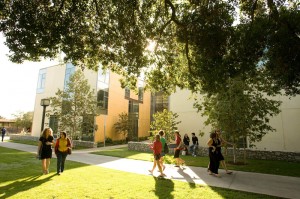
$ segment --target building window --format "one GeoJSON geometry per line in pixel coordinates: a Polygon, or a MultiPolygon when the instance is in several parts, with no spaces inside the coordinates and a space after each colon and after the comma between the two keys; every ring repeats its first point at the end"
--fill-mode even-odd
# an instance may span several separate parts
{"type": "Polygon", "coordinates": [[[128,113],[129,118],[130,132],[128,132],[128,139],[131,140],[137,140],[138,138],[138,128],[139,110],[139,103],[135,101],[129,100],[128,113]]]}
{"type": "Polygon", "coordinates": [[[108,107],[109,89],[109,71],[103,71],[100,67],[98,71],[97,91],[97,110],[98,114],[107,114],[108,112],[108,107]]]}
{"type": "Polygon", "coordinates": [[[125,87],[125,98],[130,98],[130,89],[127,87],[125,87]]]}
{"type": "Polygon", "coordinates": [[[71,63],[67,63],[66,66],[65,74],[64,85],[64,90],[68,89],[67,88],[68,83],[70,79],[71,75],[73,75],[75,71],[75,66],[72,64],[71,63]]]}
{"type": "Polygon", "coordinates": [[[46,78],[46,74],[47,70],[45,69],[41,69],[39,72],[38,82],[37,87],[37,93],[43,93],[44,91],[46,78]]]}
{"type": "Polygon", "coordinates": [[[56,135],[57,135],[58,131],[58,117],[55,115],[50,115],[49,123],[49,127],[53,130],[53,134],[56,135]]]}

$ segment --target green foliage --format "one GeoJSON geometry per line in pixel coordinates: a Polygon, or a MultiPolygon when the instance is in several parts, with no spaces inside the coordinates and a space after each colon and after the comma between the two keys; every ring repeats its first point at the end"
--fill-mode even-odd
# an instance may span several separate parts
{"type": "Polygon", "coordinates": [[[24,128],[26,130],[30,128],[31,128],[33,119],[33,112],[28,112],[26,113],[20,112],[14,115],[15,119],[15,126],[17,127],[24,128]]]}
{"type": "Polygon", "coordinates": [[[61,51],[65,53],[65,61],[71,61],[74,65],[98,70],[99,62],[106,68],[123,75],[127,81],[122,81],[122,86],[128,86],[135,87],[136,80],[142,71],[146,73],[147,87],[151,87],[156,91],[172,92],[177,87],[186,87],[194,91],[202,89],[207,92],[212,93],[224,88],[223,82],[241,75],[251,77],[258,65],[271,77],[274,85],[273,89],[284,89],[288,95],[300,94],[300,40],[299,36],[300,28],[300,21],[299,2],[286,0],[250,1],[241,0],[173,1],[169,0],[155,1],[128,1],[124,0],[116,1],[103,0],[43,1],[31,1],[16,0],[0,2],[0,30],[6,38],[6,44],[10,50],[10,60],[19,63],[25,60],[38,60],[43,57],[55,58],[61,51]],[[151,41],[154,45],[152,50],[148,48],[151,41]]]}
{"type": "Polygon", "coordinates": [[[118,120],[114,125],[114,127],[116,131],[116,133],[121,134],[123,135],[123,139],[126,140],[126,138],[128,134],[128,133],[131,129],[131,127],[129,121],[129,117],[127,113],[123,112],[124,113],[120,113],[119,116],[118,120]]]}
{"type": "Polygon", "coordinates": [[[94,126],[94,122],[93,119],[95,115],[96,106],[96,102],[95,91],[90,89],[91,88],[84,76],[83,72],[81,70],[77,70],[73,75],[72,74],[65,90],[58,89],[55,97],[51,97],[51,110],[46,113],[49,114],[53,114],[57,116],[59,120],[59,129],[68,131],[71,137],[76,139],[81,138],[82,134],[82,130],[86,129],[87,125],[86,123],[90,121],[90,126],[94,126]],[[91,119],[87,119],[83,122],[84,118],[93,118],[91,119]],[[81,125],[84,124],[84,126],[81,125]]]}
{"type": "Polygon", "coordinates": [[[208,116],[208,117],[204,124],[209,124],[216,128],[221,128],[232,142],[236,143],[241,138],[249,138],[250,144],[261,141],[262,138],[266,133],[276,130],[269,125],[270,118],[278,114],[281,102],[273,99],[260,90],[260,84],[247,82],[240,79],[234,79],[223,84],[227,85],[227,90],[220,90],[217,94],[211,95],[204,95],[203,103],[198,101],[194,104],[199,110],[203,110],[202,115],[208,116]]]}
{"type": "Polygon", "coordinates": [[[178,119],[178,114],[168,110],[164,109],[162,112],[158,112],[154,114],[153,115],[154,121],[151,123],[150,128],[156,132],[156,133],[153,134],[153,137],[157,134],[159,130],[163,130],[165,134],[165,137],[168,143],[171,139],[175,138],[174,137],[174,132],[177,128],[177,125],[182,122],[180,121],[176,121],[177,117],[178,119]]]}

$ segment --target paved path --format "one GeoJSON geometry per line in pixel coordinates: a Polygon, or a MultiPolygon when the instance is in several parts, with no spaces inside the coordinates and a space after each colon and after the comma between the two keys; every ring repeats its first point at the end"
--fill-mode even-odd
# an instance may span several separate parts
{"type": "MultiPolygon", "coordinates": [[[[220,170],[221,178],[218,178],[207,174],[206,168],[188,166],[184,169],[177,168],[172,165],[166,165],[165,173],[169,179],[206,185],[231,189],[263,194],[287,198],[294,198],[292,199],[300,198],[300,178],[274,175],[236,171],[231,175],[227,175],[224,170],[220,170]]],[[[104,150],[120,147],[121,146],[112,146],[93,149],[75,151],[66,159],[70,160],[98,166],[118,170],[145,175],[149,175],[148,169],[152,168],[153,163],[151,162],[135,160],[106,156],[89,154],[88,152],[104,150]]],[[[38,147],[30,145],[20,144],[9,142],[0,142],[0,146],[10,148],[16,149],[33,153],[36,153],[38,147]]],[[[154,175],[158,175],[159,173],[155,171],[154,175]]]]}

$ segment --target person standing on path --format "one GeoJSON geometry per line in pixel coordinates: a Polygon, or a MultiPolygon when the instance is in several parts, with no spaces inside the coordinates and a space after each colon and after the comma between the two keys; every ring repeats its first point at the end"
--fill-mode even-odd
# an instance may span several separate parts
{"type": "Polygon", "coordinates": [[[6,128],[4,127],[3,126],[1,130],[2,136],[2,142],[3,142],[6,132],[6,128]]]}
{"type": "Polygon", "coordinates": [[[59,175],[64,172],[65,161],[69,151],[72,147],[71,142],[69,138],[67,138],[67,136],[65,132],[61,132],[60,134],[60,138],[56,140],[55,149],[55,153],[57,157],[57,174],[59,175]]]}
{"type": "Polygon", "coordinates": [[[52,147],[54,144],[54,139],[52,135],[52,129],[48,127],[49,128],[45,128],[40,138],[39,139],[37,157],[40,153],[40,157],[39,158],[41,159],[42,165],[43,174],[48,174],[49,172],[50,160],[52,157],[52,147]]]}
{"type": "Polygon", "coordinates": [[[160,135],[157,134],[155,137],[155,140],[151,146],[150,146],[153,151],[154,157],[154,161],[152,170],[149,170],[150,173],[153,174],[153,172],[156,167],[156,165],[158,166],[160,174],[158,177],[163,177],[166,175],[163,172],[160,161],[162,148],[162,143],[160,141],[160,135]]]}

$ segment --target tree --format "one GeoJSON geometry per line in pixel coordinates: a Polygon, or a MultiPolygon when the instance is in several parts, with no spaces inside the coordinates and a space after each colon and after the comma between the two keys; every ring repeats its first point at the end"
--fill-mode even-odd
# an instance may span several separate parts
{"type": "MultiPolygon", "coordinates": [[[[166,140],[169,141],[174,138],[174,131],[177,130],[177,125],[182,122],[180,121],[176,121],[177,117],[178,119],[178,114],[168,110],[164,109],[162,112],[158,112],[152,115],[154,120],[151,124],[150,126],[152,130],[154,130],[158,133],[159,130],[163,130],[164,131],[166,140]]],[[[155,136],[154,134],[153,136],[155,136]]]]}
{"type": "Polygon", "coordinates": [[[38,60],[42,57],[55,58],[60,51],[65,53],[65,61],[70,61],[75,65],[97,70],[100,63],[107,68],[124,76],[128,80],[122,85],[135,87],[137,79],[141,72],[145,72],[148,86],[156,90],[174,91],[175,86],[190,88],[193,92],[201,90],[214,93],[223,87],[223,82],[241,75],[251,76],[256,69],[258,62],[275,83],[273,89],[284,89],[288,95],[300,94],[300,37],[300,22],[299,1],[279,0],[255,0],[251,1],[241,0],[205,0],[201,1],[193,0],[180,1],[168,0],[155,1],[129,0],[121,0],[115,1],[107,0],[39,1],[35,0],[29,1],[15,0],[13,1],[3,1],[0,5],[0,29],[6,37],[6,44],[10,50],[10,60],[19,63],[25,60],[38,60]],[[152,52],[148,47],[151,42],[155,45],[152,52]]]}
{"type": "Polygon", "coordinates": [[[18,113],[13,115],[15,118],[15,126],[18,128],[22,128],[26,130],[26,131],[31,129],[33,118],[33,112],[25,112],[27,113],[22,112],[18,112],[18,113]]]}
{"type": "MultiPolygon", "coordinates": [[[[225,90],[221,90],[218,94],[207,96],[209,95],[204,96],[204,103],[196,103],[195,105],[199,110],[203,110],[202,114],[208,117],[204,124],[209,124],[216,128],[220,128],[224,132],[226,132],[226,139],[228,139],[236,145],[239,140],[248,138],[251,147],[253,147],[255,142],[261,141],[262,137],[269,132],[276,131],[273,127],[269,125],[270,118],[276,115],[280,112],[279,109],[281,102],[268,97],[264,92],[262,92],[257,83],[251,83],[237,78],[225,83],[229,87],[225,90]]],[[[246,147],[245,143],[243,143],[244,150],[246,147]]],[[[245,153],[244,158],[244,163],[245,161],[246,155],[245,153]]],[[[234,161],[235,163],[235,156],[234,161]]]]}
{"type": "Polygon", "coordinates": [[[65,90],[58,89],[55,97],[50,97],[51,103],[50,105],[52,109],[46,114],[53,114],[57,116],[59,121],[59,128],[69,131],[71,137],[77,139],[81,139],[82,135],[82,131],[85,127],[87,125],[83,126],[84,121],[90,121],[92,126],[94,121],[89,119],[90,118],[95,116],[96,104],[96,100],[95,91],[91,89],[91,88],[88,82],[85,78],[83,72],[80,70],[76,70],[74,74],[70,76],[69,82],[67,84],[65,90]]]}
{"type": "Polygon", "coordinates": [[[114,127],[116,131],[116,133],[121,134],[123,135],[124,141],[125,141],[128,134],[128,133],[131,129],[129,121],[129,117],[128,114],[123,112],[124,113],[119,114],[119,116],[118,120],[114,125],[114,127]]]}

